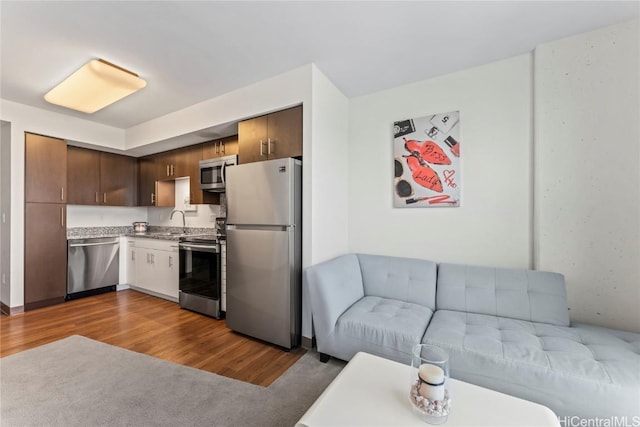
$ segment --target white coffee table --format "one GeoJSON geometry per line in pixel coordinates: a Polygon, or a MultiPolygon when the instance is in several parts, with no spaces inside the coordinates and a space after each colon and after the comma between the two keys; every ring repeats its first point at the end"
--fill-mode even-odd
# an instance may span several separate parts
{"type": "MultiPolygon", "coordinates": [[[[295,427],[338,426],[429,426],[414,413],[409,397],[410,367],[406,365],[369,354],[361,352],[355,355],[352,359],[297,423],[295,427]]],[[[558,418],[548,407],[453,379],[451,379],[450,388],[453,405],[448,419],[444,426],[560,426],[558,418]]]]}

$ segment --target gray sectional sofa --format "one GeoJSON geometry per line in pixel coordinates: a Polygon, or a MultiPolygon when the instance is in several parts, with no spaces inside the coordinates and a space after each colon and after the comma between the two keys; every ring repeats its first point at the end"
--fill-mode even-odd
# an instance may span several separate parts
{"type": "Polygon", "coordinates": [[[449,351],[451,377],[543,404],[550,408],[560,417],[600,418],[625,417],[627,422],[640,421],[640,334],[569,322],[564,277],[556,273],[450,264],[438,264],[426,260],[359,254],[348,254],[306,269],[305,274],[318,352],[323,361],[330,356],[349,361],[359,350],[409,364],[412,345],[423,343],[438,345],[449,351]]]}

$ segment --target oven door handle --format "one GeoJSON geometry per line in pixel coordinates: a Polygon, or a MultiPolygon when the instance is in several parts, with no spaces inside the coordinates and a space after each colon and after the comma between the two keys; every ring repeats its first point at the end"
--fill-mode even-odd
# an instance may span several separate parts
{"type": "Polygon", "coordinates": [[[205,245],[201,245],[188,243],[179,243],[179,246],[180,250],[193,251],[207,252],[214,253],[218,253],[219,251],[217,247],[218,246],[205,245]]]}

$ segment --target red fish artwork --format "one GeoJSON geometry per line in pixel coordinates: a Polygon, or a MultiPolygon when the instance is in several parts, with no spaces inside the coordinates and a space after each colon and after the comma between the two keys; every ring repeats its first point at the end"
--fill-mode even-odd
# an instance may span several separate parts
{"type": "Polygon", "coordinates": [[[404,147],[413,155],[419,157],[426,162],[438,165],[450,165],[451,161],[444,151],[433,141],[427,140],[422,142],[415,140],[408,140],[403,138],[405,142],[404,147]]]}
{"type": "Polygon", "coordinates": [[[406,156],[407,162],[413,178],[416,183],[426,188],[440,193],[443,192],[442,182],[435,171],[425,163],[420,161],[414,154],[406,156]]]}

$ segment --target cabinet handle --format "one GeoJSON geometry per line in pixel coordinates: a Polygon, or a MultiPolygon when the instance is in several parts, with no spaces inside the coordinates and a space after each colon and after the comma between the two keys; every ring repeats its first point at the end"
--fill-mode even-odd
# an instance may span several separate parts
{"type": "Polygon", "coordinates": [[[271,155],[271,142],[270,138],[268,138],[267,147],[267,155],[271,155]]]}
{"type": "Polygon", "coordinates": [[[98,204],[99,204],[99,199],[98,192],[95,192],[95,203],[98,204]]]}
{"type": "Polygon", "coordinates": [[[131,261],[135,261],[135,251],[132,251],[131,254],[131,261]]]}
{"type": "Polygon", "coordinates": [[[155,199],[153,191],[151,194],[151,205],[154,205],[155,203],[155,199]]]}
{"type": "Polygon", "coordinates": [[[150,254],[151,258],[151,264],[154,264],[155,262],[154,258],[154,254],[152,254],[154,253],[150,254]]]}
{"type": "Polygon", "coordinates": [[[65,226],[64,219],[64,207],[61,207],[60,209],[61,227],[62,228],[66,227],[65,226]]]}
{"type": "Polygon", "coordinates": [[[105,193],[107,192],[103,193],[103,203],[106,204],[107,202],[107,193],[105,193]]]}
{"type": "Polygon", "coordinates": [[[166,174],[166,176],[170,176],[169,171],[169,164],[167,164],[166,169],[167,169],[166,174]]]}
{"type": "Polygon", "coordinates": [[[220,153],[223,154],[225,153],[225,144],[224,142],[220,142],[220,153]]]}
{"type": "Polygon", "coordinates": [[[148,252],[146,255],[147,261],[146,259],[148,265],[150,262],[150,255],[148,252]]]}
{"type": "Polygon", "coordinates": [[[171,176],[174,176],[174,166],[175,165],[171,164],[171,176]]]}
{"type": "Polygon", "coordinates": [[[61,201],[64,201],[64,187],[61,187],[61,193],[60,198],[61,196],[61,201]]]}
{"type": "Polygon", "coordinates": [[[173,258],[171,255],[169,258],[169,267],[172,268],[173,266],[173,258]]]}
{"type": "Polygon", "coordinates": [[[260,140],[260,155],[262,158],[263,154],[263,142],[264,141],[260,140]]]}
{"type": "Polygon", "coordinates": [[[219,146],[218,142],[214,142],[214,153],[217,154],[219,153],[219,146]]]}

